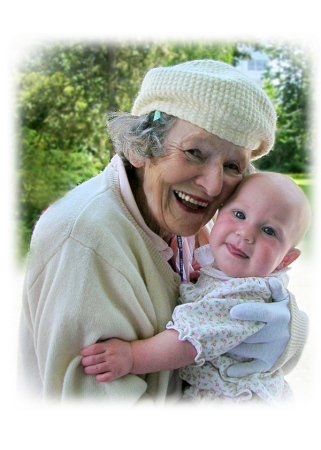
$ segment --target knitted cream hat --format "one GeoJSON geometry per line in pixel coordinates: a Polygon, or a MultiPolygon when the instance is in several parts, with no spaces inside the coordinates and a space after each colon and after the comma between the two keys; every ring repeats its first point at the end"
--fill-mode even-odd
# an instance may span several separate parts
{"type": "Polygon", "coordinates": [[[210,60],[198,60],[187,62],[170,67],[158,67],[148,71],[142,83],[141,90],[133,105],[132,115],[140,116],[158,110],[190,122],[234,144],[253,150],[251,159],[255,159],[269,152],[273,145],[276,125],[276,115],[273,105],[264,91],[234,68],[226,63],[210,60]]]}

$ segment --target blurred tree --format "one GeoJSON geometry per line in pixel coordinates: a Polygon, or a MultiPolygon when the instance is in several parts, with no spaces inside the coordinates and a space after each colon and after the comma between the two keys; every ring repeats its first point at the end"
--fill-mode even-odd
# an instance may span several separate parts
{"type": "Polygon", "coordinates": [[[209,58],[216,59],[233,64],[241,54],[236,44],[228,43],[202,43],[188,42],[183,44],[177,43],[145,43],[85,44],[80,43],[48,45],[30,52],[19,66],[17,76],[17,117],[18,121],[17,134],[18,155],[19,208],[18,229],[20,254],[24,255],[28,249],[32,229],[41,212],[52,202],[63,195],[67,191],[83,181],[99,173],[109,162],[111,146],[105,131],[106,112],[119,110],[129,112],[136,96],[143,76],[151,67],[174,64],[188,60],[209,58]]]}
{"type": "MultiPolygon", "coordinates": [[[[20,191],[18,228],[20,241],[19,246],[22,255],[28,250],[31,231],[37,218],[48,205],[76,185],[100,172],[109,163],[111,146],[105,131],[106,113],[115,110],[130,111],[144,74],[153,66],[166,66],[193,59],[215,59],[235,65],[239,58],[244,56],[241,43],[221,42],[172,42],[130,43],[114,43],[85,44],[80,43],[47,45],[28,54],[17,70],[17,109],[18,179],[20,191]]],[[[265,90],[274,102],[279,117],[275,148],[269,155],[257,161],[256,165],[261,169],[288,172],[307,172],[311,163],[310,101],[311,67],[308,53],[303,49],[287,44],[275,44],[268,47],[261,47],[271,58],[270,68],[266,75],[265,90]]]]}
{"type": "Polygon", "coordinates": [[[265,90],[273,101],[278,115],[278,121],[275,146],[273,150],[266,156],[256,162],[256,166],[263,170],[273,170],[288,173],[302,173],[311,171],[312,156],[311,115],[312,106],[311,101],[311,80],[313,75],[311,57],[307,49],[286,43],[278,43],[262,48],[271,58],[269,68],[265,76],[265,90]]]}

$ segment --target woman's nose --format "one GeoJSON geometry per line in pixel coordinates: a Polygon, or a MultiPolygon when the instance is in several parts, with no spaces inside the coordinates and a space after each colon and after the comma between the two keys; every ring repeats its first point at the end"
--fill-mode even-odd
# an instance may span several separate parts
{"type": "Polygon", "coordinates": [[[202,173],[196,178],[196,183],[203,188],[206,194],[210,197],[217,197],[221,192],[223,187],[223,183],[224,173],[223,168],[217,167],[213,168],[209,166],[203,169],[202,173]]]}

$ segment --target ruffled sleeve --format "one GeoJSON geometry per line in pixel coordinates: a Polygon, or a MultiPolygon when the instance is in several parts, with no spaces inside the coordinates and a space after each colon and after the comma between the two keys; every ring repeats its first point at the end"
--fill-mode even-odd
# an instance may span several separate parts
{"type": "MultiPolygon", "coordinates": [[[[210,291],[205,296],[203,289],[198,287],[199,283],[196,286],[186,283],[181,284],[181,300],[183,304],[176,307],[173,313],[172,321],[167,324],[167,329],[175,329],[179,335],[179,340],[187,340],[193,344],[197,351],[197,355],[195,359],[196,365],[201,366],[205,362],[213,359],[220,355],[229,351],[245,339],[260,330],[264,325],[264,323],[249,321],[243,321],[232,319],[229,313],[232,307],[245,301],[263,301],[262,296],[253,290],[256,280],[252,279],[239,279],[236,281],[231,279],[230,281],[223,282],[210,291]],[[204,296],[200,299],[202,291],[204,296]]],[[[265,283],[262,282],[257,288],[266,294],[265,283]]]]}

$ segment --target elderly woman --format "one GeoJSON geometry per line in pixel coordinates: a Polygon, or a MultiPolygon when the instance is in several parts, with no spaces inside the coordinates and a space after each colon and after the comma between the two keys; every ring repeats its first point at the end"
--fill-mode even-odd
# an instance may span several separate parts
{"type": "MultiPolygon", "coordinates": [[[[73,398],[126,401],[132,403],[143,399],[162,400],[180,397],[182,388],[177,373],[167,371],[140,376],[128,375],[111,383],[98,383],[94,376],[85,375],[81,362],[80,349],[88,345],[114,336],[128,341],[150,337],[164,330],[178,299],[178,290],[181,279],[189,280],[193,271],[193,249],[206,238],[205,226],[213,217],[217,209],[228,197],[249,169],[251,161],[267,153],[273,145],[276,120],[274,109],[264,92],[229,65],[210,60],[188,62],[171,67],[153,69],[147,73],[131,114],[118,115],[110,123],[110,133],[117,154],[102,173],[77,187],[49,208],[41,217],[34,230],[24,294],[21,328],[21,375],[42,398],[73,398]]],[[[251,371],[275,369],[281,367],[287,372],[295,365],[303,348],[306,332],[306,316],[298,310],[293,297],[276,289],[273,295],[276,303],[260,305],[251,311],[244,310],[242,305],[235,307],[234,317],[266,321],[266,326],[246,343],[239,345],[233,352],[253,358],[253,364],[235,366],[233,375],[243,375],[251,371]]]]}

